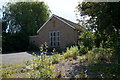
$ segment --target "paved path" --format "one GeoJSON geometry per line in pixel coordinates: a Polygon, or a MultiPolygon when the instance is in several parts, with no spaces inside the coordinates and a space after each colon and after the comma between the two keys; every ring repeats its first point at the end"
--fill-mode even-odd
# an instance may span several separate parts
{"type": "Polygon", "coordinates": [[[19,53],[15,53],[5,54],[0,54],[0,57],[2,57],[2,64],[4,65],[17,64],[25,62],[33,59],[33,55],[29,54],[31,53],[25,52],[17,52],[19,53]]]}

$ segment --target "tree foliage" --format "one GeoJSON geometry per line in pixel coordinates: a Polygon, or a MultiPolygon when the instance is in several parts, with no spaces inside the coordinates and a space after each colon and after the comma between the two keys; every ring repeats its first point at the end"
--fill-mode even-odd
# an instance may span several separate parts
{"type": "Polygon", "coordinates": [[[7,6],[4,7],[5,11],[3,13],[3,20],[6,21],[8,27],[9,24],[9,27],[8,32],[13,33],[17,31],[19,31],[28,35],[35,35],[37,30],[39,29],[44,22],[48,19],[50,12],[50,10],[49,10],[47,5],[43,2],[19,2],[15,3],[8,3],[7,6]]]}
{"type": "Polygon", "coordinates": [[[97,3],[87,2],[83,2],[83,3],[78,5],[78,11],[80,11],[81,15],[82,16],[86,16],[87,14],[90,18],[87,22],[88,24],[92,24],[88,26],[90,27],[95,30],[96,30],[95,27],[96,29],[97,27],[97,31],[101,32],[105,32],[109,34],[111,34],[111,32],[109,31],[116,32],[114,31],[120,29],[119,24],[120,20],[119,19],[120,13],[119,15],[120,11],[119,10],[120,6],[120,2],[116,3],[97,3]]]}
{"type": "Polygon", "coordinates": [[[21,50],[26,50],[29,44],[29,40],[28,36],[36,35],[38,33],[36,33],[37,31],[49,17],[49,16],[51,12],[48,7],[44,2],[16,2],[12,3],[7,3],[7,5],[3,7],[3,13],[2,22],[3,26],[2,24],[3,40],[3,52],[5,48],[5,51],[9,51],[10,50],[10,51],[21,50]],[[9,47],[10,45],[11,47],[9,47]],[[18,47],[19,45],[19,49],[18,47]],[[11,49],[9,48],[13,48],[11,49]]]}
{"type": "Polygon", "coordinates": [[[86,25],[86,28],[91,30],[94,31],[96,39],[95,40],[96,46],[99,47],[101,43],[102,45],[102,47],[107,48],[109,47],[115,50],[115,53],[117,53],[117,56],[120,55],[119,53],[120,47],[120,18],[119,20],[120,16],[120,2],[116,2],[112,3],[108,2],[97,3],[96,1],[96,3],[92,2],[83,2],[83,3],[78,5],[77,8],[78,13],[80,13],[80,17],[81,16],[89,19],[85,20],[83,20],[83,24],[86,25]]]}
{"type": "Polygon", "coordinates": [[[106,2],[101,3],[87,2],[82,2],[84,3],[80,4],[77,6],[78,12],[80,12],[81,15],[79,16],[85,16],[83,17],[89,16],[90,19],[86,20],[87,24],[86,24],[88,29],[94,30],[96,34],[97,39],[98,39],[104,42],[108,40],[110,36],[111,37],[114,37],[115,40],[115,35],[117,39],[120,33],[120,23],[119,25],[120,21],[119,19],[120,17],[120,2],[116,3],[104,3],[106,2]]]}
{"type": "MultiPolygon", "coordinates": [[[[93,33],[91,32],[93,31],[86,30],[85,32],[81,33],[80,38],[80,42],[82,42],[83,42],[84,47],[88,48],[90,50],[94,47],[94,43],[95,37],[93,33]]],[[[83,43],[80,44],[81,45],[83,43]]]]}

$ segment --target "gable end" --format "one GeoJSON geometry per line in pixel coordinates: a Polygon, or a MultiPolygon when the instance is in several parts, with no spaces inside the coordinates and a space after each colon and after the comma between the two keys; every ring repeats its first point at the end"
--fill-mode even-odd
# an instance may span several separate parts
{"type": "Polygon", "coordinates": [[[38,34],[39,32],[48,22],[48,20],[49,22],[51,18],[52,20],[53,14],[41,27],[37,32],[38,34]]]}
{"type": "Polygon", "coordinates": [[[39,32],[48,22],[49,21],[54,17],[59,20],[71,27],[71,28],[76,29],[75,27],[65,21],[53,14],[42,26],[37,32],[38,34],[39,32]]]}

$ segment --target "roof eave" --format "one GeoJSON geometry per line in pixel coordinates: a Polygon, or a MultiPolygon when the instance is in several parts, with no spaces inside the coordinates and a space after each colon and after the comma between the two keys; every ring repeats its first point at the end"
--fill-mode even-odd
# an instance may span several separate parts
{"type": "Polygon", "coordinates": [[[38,34],[39,32],[48,22],[53,16],[53,15],[43,24],[37,32],[38,34]]]}
{"type": "Polygon", "coordinates": [[[75,27],[65,21],[61,19],[55,15],[52,15],[55,17],[59,20],[71,27],[71,28],[76,29],[75,27]]]}
{"type": "Polygon", "coordinates": [[[38,34],[39,32],[48,22],[52,17],[54,17],[66,24],[71,27],[71,28],[76,29],[75,27],[65,21],[61,19],[55,15],[53,14],[42,26],[37,32],[38,34]]]}

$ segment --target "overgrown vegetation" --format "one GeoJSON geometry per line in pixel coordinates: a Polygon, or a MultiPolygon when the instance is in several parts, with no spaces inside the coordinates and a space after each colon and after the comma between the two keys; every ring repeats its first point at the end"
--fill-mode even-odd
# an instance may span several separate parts
{"type": "Polygon", "coordinates": [[[27,66],[29,70],[30,71],[32,72],[29,72],[27,76],[29,77],[27,78],[54,78],[56,77],[52,74],[55,74],[54,67],[52,64],[51,59],[50,61],[50,57],[49,60],[45,54],[41,54],[41,56],[37,56],[37,58],[30,63],[31,64],[27,66]]]}
{"type": "Polygon", "coordinates": [[[75,58],[79,55],[79,51],[77,46],[73,46],[69,48],[68,47],[65,53],[63,53],[64,58],[66,59],[70,58],[77,59],[75,58]]]}
{"type": "MultiPolygon", "coordinates": [[[[120,7],[120,2],[116,3],[89,3],[85,2],[79,5],[78,6],[78,12],[81,12],[81,16],[85,17],[86,16],[90,17],[90,19],[83,23],[86,29],[87,29],[85,32],[81,33],[80,40],[78,41],[78,45],[72,46],[62,53],[62,55],[58,54],[54,51],[52,56],[48,56],[46,55],[48,48],[46,45],[42,45],[40,52],[40,56],[36,55],[35,54],[36,58],[26,64],[27,65],[22,72],[28,72],[28,73],[27,77],[32,78],[55,78],[58,76],[54,74],[58,73],[59,74],[61,72],[55,72],[55,64],[60,64],[58,63],[62,60],[74,60],[72,59],[77,60],[76,58],[79,56],[79,60],[80,64],[82,64],[86,63],[87,65],[85,68],[81,69],[79,74],[80,76],[80,78],[120,78],[120,56],[119,52],[120,48],[120,30],[119,26],[120,20],[117,20],[120,12],[118,11],[120,7]],[[87,22],[88,24],[86,25],[85,23],[87,22]]],[[[2,77],[6,77],[11,75],[13,73],[18,73],[20,72],[15,69],[3,69],[4,72],[3,73],[2,77]]]]}
{"type": "MultiPolygon", "coordinates": [[[[114,58],[116,56],[116,59],[118,59],[117,57],[120,56],[119,49],[120,51],[120,26],[119,28],[120,24],[119,25],[120,21],[119,19],[118,19],[120,15],[120,11],[119,10],[120,6],[120,2],[113,3],[107,2],[101,3],[87,2],[83,2],[83,3],[78,5],[77,8],[78,16],[81,16],[82,18],[77,20],[82,21],[78,23],[82,24],[81,25],[85,26],[85,28],[93,32],[94,30],[95,39],[94,41],[95,47],[99,47],[102,46],[102,48],[109,48],[113,49],[115,56],[114,54],[114,58]]],[[[120,62],[119,60],[117,61],[120,62]]]]}
{"type": "Polygon", "coordinates": [[[2,69],[1,70],[2,74],[1,77],[4,78],[12,78],[12,76],[10,75],[17,73],[22,73],[23,72],[22,67],[23,68],[25,68],[20,65],[25,65],[25,63],[21,63],[23,64],[10,65],[2,65],[2,69]],[[17,69],[21,68],[20,70],[17,69]]]}
{"type": "Polygon", "coordinates": [[[45,42],[45,44],[41,46],[40,51],[40,55],[35,55],[37,54],[33,53],[34,56],[32,61],[29,61],[23,64],[14,65],[4,66],[3,65],[2,73],[3,71],[2,76],[2,78],[12,78],[12,77],[11,75],[16,73],[20,74],[23,73],[27,73],[26,78],[57,78],[58,74],[59,76],[59,70],[57,73],[55,70],[55,64],[58,64],[60,60],[64,59],[63,58],[63,55],[57,54],[53,49],[53,53],[52,54],[54,55],[50,56],[46,55],[47,53],[47,45],[45,42]],[[22,65],[26,65],[20,68],[23,68],[20,70],[16,69],[21,67],[19,66],[22,65]]]}
{"type": "Polygon", "coordinates": [[[106,48],[102,45],[105,44],[101,42],[99,47],[96,47],[95,44],[95,39],[96,41],[95,37],[93,39],[93,35],[94,36],[96,35],[92,33],[88,33],[90,32],[86,33],[83,33],[82,36],[80,36],[81,39],[78,44],[80,45],[76,46],[73,46],[69,48],[68,47],[65,53],[63,53],[64,58],[67,59],[72,59],[70,58],[74,59],[78,57],[76,56],[80,56],[79,60],[81,64],[83,63],[87,63],[87,65],[88,67],[84,69],[80,70],[80,77],[83,78],[101,78],[99,79],[104,78],[120,78],[120,76],[119,71],[120,71],[118,66],[120,65],[119,63],[116,62],[118,62],[118,58],[114,56],[115,54],[114,49],[109,47],[107,48],[106,46],[106,48]],[[92,34],[92,38],[91,39],[91,34],[92,34]],[[90,73],[93,75],[88,74],[90,73]],[[86,39],[87,38],[89,39],[86,39]]]}
{"type": "Polygon", "coordinates": [[[29,63],[28,67],[30,70],[30,71],[27,76],[27,77],[32,78],[55,78],[58,76],[56,74],[60,72],[56,72],[55,69],[55,65],[53,65],[59,63],[60,60],[63,59],[62,55],[56,53],[54,48],[52,55],[53,54],[52,56],[48,56],[46,55],[48,50],[48,47],[46,43],[42,45],[41,44],[40,52],[41,50],[40,56],[36,55],[35,54],[36,58],[37,59],[31,60],[33,61],[29,63]]]}
{"type": "Polygon", "coordinates": [[[85,63],[87,63],[89,67],[81,69],[83,68],[81,68],[79,76],[81,78],[92,78],[90,77],[96,78],[108,78],[110,75],[110,78],[118,78],[120,77],[119,70],[119,64],[114,64],[116,63],[112,62],[113,50],[109,48],[93,48],[90,50],[85,54],[80,53],[80,48],[79,50],[77,46],[72,46],[71,48],[67,48],[66,52],[65,52],[61,55],[62,54],[57,54],[53,49],[53,55],[51,56],[47,56],[46,53],[47,49],[46,48],[42,48],[41,51],[43,52],[39,54],[41,55],[32,54],[36,57],[33,60],[26,63],[25,62],[26,66],[21,70],[20,71],[18,70],[17,69],[18,66],[14,67],[13,65],[11,68],[4,67],[6,68],[2,70],[3,72],[2,77],[11,77],[12,74],[17,73],[27,73],[26,77],[29,78],[58,78],[58,75],[62,74],[58,71],[56,73],[55,68],[55,66],[57,63],[58,65],[61,60],[78,60],[76,59],[79,55],[79,59],[80,64],[85,63]],[[87,73],[90,72],[93,74],[92,76],[87,73]],[[94,74],[94,77],[93,76],[94,74]]]}
{"type": "MultiPolygon", "coordinates": [[[[120,71],[118,66],[120,65],[120,61],[119,56],[120,58],[120,51],[119,53],[120,47],[120,26],[120,20],[118,19],[120,14],[119,7],[120,9],[120,2],[113,3],[107,2],[100,3],[88,2],[83,2],[77,6],[77,11],[78,15],[76,16],[81,16],[81,19],[78,19],[79,23],[83,26],[89,31],[93,33],[94,37],[91,38],[90,34],[88,37],[90,38],[86,38],[86,34],[82,37],[84,38],[83,45],[86,46],[82,48],[84,49],[85,51],[87,47],[86,55],[85,53],[83,60],[84,61],[92,62],[92,70],[94,70],[98,71],[99,75],[101,75],[101,77],[99,76],[101,78],[105,78],[109,76],[111,78],[119,78],[120,76],[120,74],[118,72],[120,71]],[[87,46],[86,45],[87,42],[89,46],[89,42],[90,40],[90,44],[91,43],[89,47],[87,46]],[[107,63],[111,64],[109,66],[103,65],[105,64],[109,64],[107,63]],[[101,65],[98,65],[102,63],[105,63],[101,65]],[[86,40],[86,44],[85,42],[86,40]],[[97,65],[99,66],[96,66],[97,65]]],[[[87,33],[89,33],[88,31],[87,33]]],[[[97,78],[97,75],[96,76],[97,78]]]]}
{"type": "Polygon", "coordinates": [[[93,64],[104,62],[111,62],[112,53],[113,53],[111,50],[111,49],[95,48],[91,49],[93,50],[88,51],[88,53],[84,55],[84,58],[79,60],[81,61],[79,62],[83,62],[86,61],[93,64]]]}

